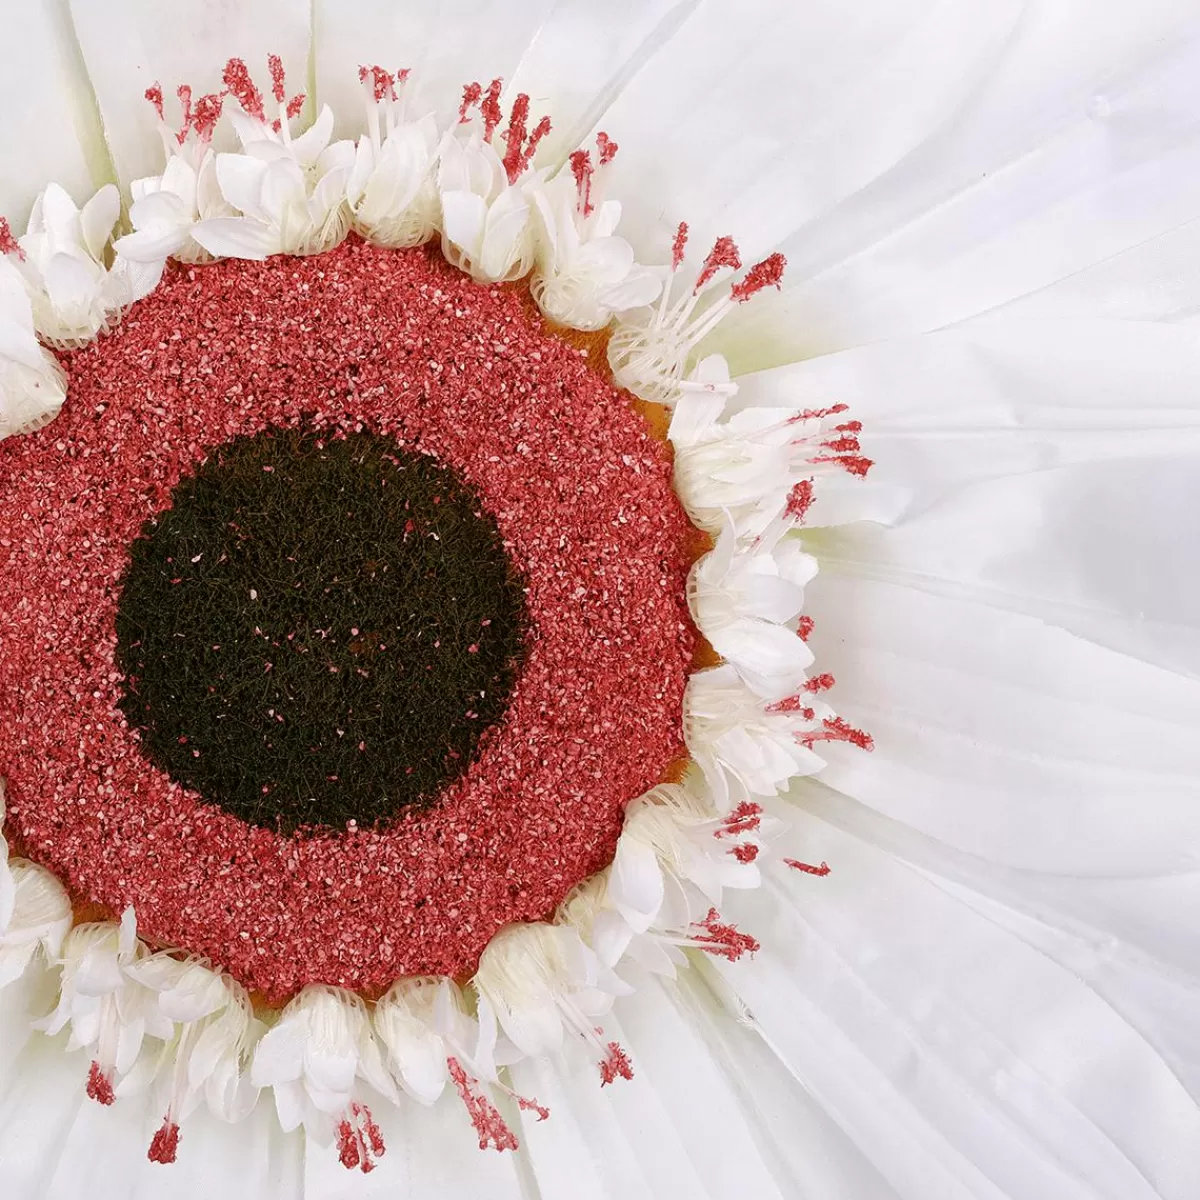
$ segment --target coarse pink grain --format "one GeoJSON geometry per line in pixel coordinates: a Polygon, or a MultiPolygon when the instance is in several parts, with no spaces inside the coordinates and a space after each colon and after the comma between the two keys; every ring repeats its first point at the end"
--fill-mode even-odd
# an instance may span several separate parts
{"type": "Polygon", "coordinates": [[[380,251],[353,239],[325,256],[170,268],[160,289],[129,311],[118,331],[67,357],[69,396],[57,422],[0,447],[0,773],[8,778],[9,828],[22,852],[57,873],[77,900],[118,913],[133,903],[145,939],[207,957],[275,1004],[315,981],[376,993],[404,974],[470,974],[487,942],[505,923],[546,918],[574,885],[612,861],[626,803],[657,783],[684,751],[680,710],[695,637],[684,602],[690,528],[673,492],[668,451],[582,353],[544,331],[515,288],[480,287],[427,251],[380,251]],[[117,706],[124,682],[114,664],[114,616],[129,543],[206,451],[236,435],[307,422],[335,431],[367,428],[438,456],[480,490],[527,582],[533,644],[507,714],[483,739],[475,761],[430,810],[400,817],[391,826],[285,837],[247,825],[173,783],[145,759],[117,706]]]}

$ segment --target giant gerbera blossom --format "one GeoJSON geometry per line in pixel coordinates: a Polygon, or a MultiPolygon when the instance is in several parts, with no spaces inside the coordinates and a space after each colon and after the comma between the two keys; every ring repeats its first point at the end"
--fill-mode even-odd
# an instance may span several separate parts
{"type": "Polygon", "coordinates": [[[8,12],[0,69],[0,816],[0,1189],[5,1197],[300,1196],[1189,1198],[1200,1175],[1198,652],[1188,573],[1198,442],[1195,416],[1200,27],[1194,4],[888,3],[655,4],[74,0],[8,12]]]}

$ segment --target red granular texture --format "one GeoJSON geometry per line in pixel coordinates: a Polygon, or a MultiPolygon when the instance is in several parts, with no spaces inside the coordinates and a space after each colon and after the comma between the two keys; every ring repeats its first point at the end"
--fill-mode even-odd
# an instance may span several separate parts
{"type": "Polygon", "coordinates": [[[168,1117],[154,1135],[147,1156],[150,1161],[165,1165],[176,1163],[180,1136],[179,1126],[168,1117]]]}
{"type": "Polygon", "coordinates": [[[104,1106],[111,1106],[115,1100],[114,1090],[111,1080],[97,1061],[93,1061],[90,1065],[86,1088],[86,1093],[89,1098],[104,1106]]]}
{"type": "Polygon", "coordinates": [[[531,319],[516,287],[479,287],[428,251],[381,251],[354,239],[325,256],[170,268],[160,289],[130,310],[118,330],[66,358],[70,390],[61,417],[44,430],[0,444],[0,774],[8,777],[9,826],[24,853],[54,871],[79,899],[117,912],[133,903],[143,938],[206,956],[274,1004],[314,981],[376,993],[404,974],[470,974],[487,942],[505,923],[547,918],[574,885],[612,861],[626,804],[659,781],[684,752],[680,711],[695,638],[684,602],[690,527],[672,490],[669,451],[586,358],[531,319]],[[117,705],[124,683],[114,663],[114,619],[129,543],[208,448],[270,426],[303,424],[305,419],[336,429],[368,428],[435,455],[478,488],[527,584],[532,644],[505,717],[482,737],[475,761],[430,810],[402,816],[385,828],[286,837],[244,823],[175,784],[144,758],[117,705]]]}

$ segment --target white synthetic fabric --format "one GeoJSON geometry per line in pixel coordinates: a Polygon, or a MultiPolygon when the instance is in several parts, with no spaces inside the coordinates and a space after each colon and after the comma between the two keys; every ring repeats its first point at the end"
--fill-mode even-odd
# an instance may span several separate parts
{"type": "MultiPolygon", "coordinates": [[[[508,279],[540,263],[546,311],[585,326],[601,320],[632,258],[569,205],[569,171],[547,186],[540,175],[601,129],[622,144],[603,186],[622,202],[635,258],[664,265],[677,222],[690,222],[694,248],[731,233],[748,261],[779,247],[790,258],[784,294],[735,307],[712,336],[633,343],[620,379],[672,404],[681,493],[700,522],[738,535],[697,568],[699,617],[732,664],[698,676],[689,692],[688,739],[712,795],[662,833],[639,800],[613,865],[563,906],[568,925],[509,930],[490,946],[478,979],[417,998],[405,982],[373,1012],[330,988],[300,998],[258,1046],[254,1080],[276,1086],[240,1124],[219,1123],[202,1107],[185,1123],[175,1172],[145,1161],[163,1105],[244,1108],[241,1026],[199,1045],[217,991],[207,967],[154,965],[127,926],[75,929],[55,970],[70,903],[46,871],[0,861],[0,1191],[16,1200],[332,1197],[861,1200],[1191,1200],[1200,1171],[1200,755],[1200,636],[1195,615],[1200,271],[1200,19],[1193,0],[1143,0],[1137,5],[1003,0],[982,10],[947,0],[874,1],[851,15],[838,0],[626,4],[251,0],[38,2],[6,15],[0,126],[0,207],[17,230],[51,179],[80,203],[106,182],[110,154],[123,185],[140,178],[124,263],[188,256],[193,223],[205,217],[209,251],[254,256],[331,244],[352,223],[385,244],[444,235],[447,252],[480,280],[508,279]],[[226,58],[242,55],[262,87],[266,53],[282,54],[292,92],[317,87],[293,130],[316,129],[296,153],[268,135],[252,154],[165,168],[147,84],[215,90],[226,58]],[[780,416],[846,402],[874,465],[865,481],[826,463],[782,586],[733,569],[778,552],[763,536],[828,430],[798,457],[780,416]],[[461,155],[480,123],[462,129],[435,173],[424,113],[449,127],[465,82],[499,76],[556,121],[530,173],[511,186],[488,149],[461,155]],[[873,735],[872,752],[817,734],[833,709],[764,711],[808,666],[837,676],[836,710],[873,735]],[[736,841],[763,854],[729,859],[714,829],[743,801],[764,802],[784,822],[783,853],[832,866],[825,878],[770,862],[764,824],[736,841]],[[476,1132],[445,1071],[451,1052],[522,1140],[516,1154],[473,1153],[476,1132]],[[360,1101],[370,1105],[388,1148],[370,1175],[346,1173],[328,1144],[338,1118],[360,1101]],[[394,151],[373,136],[357,68],[413,69],[394,151]],[[700,953],[698,895],[762,943],[757,954],[676,971],[700,953]],[[182,1089],[136,1094],[145,1074],[190,1026],[182,1089]],[[595,1047],[615,1039],[630,1056],[635,1078],[600,1088],[595,1047]],[[126,1092],[110,1110],[84,1098],[93,1055],[126,1092]],[[800,589],[816,630],[776,656],[800,589]],[[551,1108],[549,1121],[519,1108],[504,1085],[551,1108]],[[366,140],[319,163],[317,150],[367,132],[366,140]]],[[[51,418],[63,400],[58,367],[38,345],[18,265],[0,261],[0,436],[51,418]]],[[[75,249],[53,286],[89,310],[117,213],[108,192],[84,218],[53,193],[75,249]]],[[[215,148],[237,149],[227,116],[215,148]]]]}
{"type": "MultiPolygon", "coordinates": [[[[496,3],[492,0],[447,0],[435,4],[397,3],[393,0],[315,0],[316,78],[320,99],[334,108],[339,117],[338,136],[357,136],[363,128],[356,73],[361,65],[380,66],[391,72],[410,67],[413,81],[412,115],[419,117],[432,111],[442,128],[456,116],[464,85],[476,80],[486,86],[494,77],[509,79],[542,24],[555,7],[555,0],[524,0],[520,3],[496,3]]],[[[527,89],[538,100],[545,94],[534,87],[527,89]]]]}
{"type": "Polygon", "coordinates": [[[100,124],[91,108],[90,87],[79,67],[78,53],[61,5],[54,0],[34,0],[6,7],[0,55],[0,149],[0,215],[8,219],[15,233],[23,228],[35,198],[52,179],[76,195],[88,194],[101,180],[93,176],[104,169],[107,151],[100,124]]]}
{"type": "MultiPolygon", "coordinates": [[[[269,99],[270,90],[266,70],[267,54],[280,55],[287,74],[290,93],[307,92],[310,37],[310,0],[225,0],[217,6],[210,0],[172,0],[170,7],[153,0],[114,0],[98,5],[88,0],[68,0],[78,41],[105,128],[112,159],[122,184],[161,171],[161,145],[154,111],[142,92],[158,81],[171,112],[177,86],[191,85],[195,96],[222,91],[221,73],[229,57],[242,58],[269,99]]],[[[233,150],[237,144],[228,122],[223,122],[215,143],[218,150],[233,150]]]]}

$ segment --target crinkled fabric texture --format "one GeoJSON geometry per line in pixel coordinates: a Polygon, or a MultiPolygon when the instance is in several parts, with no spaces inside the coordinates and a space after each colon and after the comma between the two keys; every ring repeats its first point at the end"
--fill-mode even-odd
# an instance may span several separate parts
{"type": "MultiPolygon", "coordinates": [[[[191,1166],[170,1178],[177,1196],[383,1196],[819,1198],[1191,1200],[1200,1171],[1200,943],[1197,723],[1200,695],[1193,516],[1200,508],[1197,309],[1200,295],[1200,23],[1191,0],[1154,0],[1135,6],[1005,1],[980,8],[928,0],[868,4],[849,19],[842,3],[583,3],[397,5],[387,0],[277,0],[214,11],[201,0],[167,10],[146,0],[74,1],[75,44],[42,4],[9,13],[0,83],[3,178],[0,207],[18,219],[50,177],[80,193],[112,167],[125,182],[155,166],[153,128],[128,80],[188,78],[209,85],[226,56],[278,50],[297,79],[311,56],[317,88],[352,131],[359,62],[411,63],[444,119],[463,80],[498,75],[547,100],[559,125],[546,154],[565,153],[600,124],[624,145],[612,178],[641,261],[666,261],[670,228],[687,218],[699,240],[733,231],[748,255],[778,246],[790,256],[789,287],[719,333],[748,402],[853,400],[889,491],[865,523],[809,536],[823,572],[810,587],[818,661],[839,675],[839,703],[877,738],[871,758],[835,752],[825,783],[798,786],[783,812],[806,859],[831,863],[827,878],[785,873],[730,912],[764,942],[754,962],[705,967],[619,1003],[612,1027],[638,1066],[635,1081],[599,1091],[590,1065],[528,1062],[512,1078],[554,1110],[551,1122],[519,1115],[520,1156],[460,1154],[467,1118],[451,1105],[381,1115],[392,1149],[373,1176],[350,1183],[334,1159],[280,1133],[264,1107],[241,1127],[198,1126],[191,1166]]],[[[33,974],[0,996],[0,1177],[12,1196],[156,1196],[163,1170],[147,1163],[137,1107],[103,1110],[82,1100],[86,1062],[24,1032],[41,983],[33,974]]]]}

